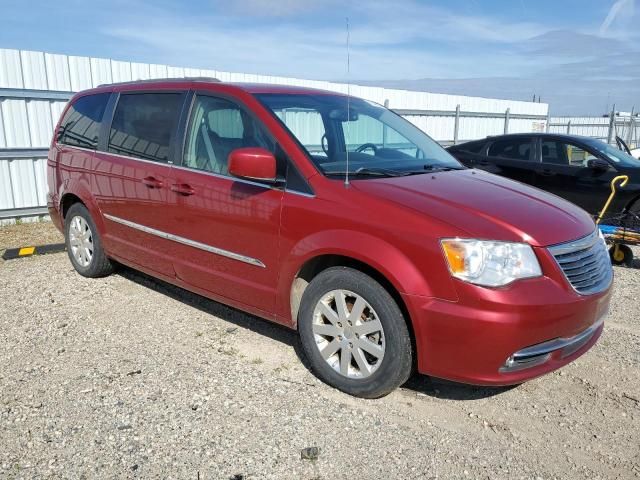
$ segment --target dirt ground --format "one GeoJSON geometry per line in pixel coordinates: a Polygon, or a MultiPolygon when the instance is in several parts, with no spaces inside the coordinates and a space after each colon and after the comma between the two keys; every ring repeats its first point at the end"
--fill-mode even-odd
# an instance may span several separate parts
{"type": "MultiPolygon", "coordinates": [[[[515,388],[494,389],[463,386],[416,376],[402,388],[381,400],[363,400],[347,396],[319,382],[305,367],[293,332],[126,269],[105,279],[89,280],[74,273],[65,253],[0,262],[0,478],[332,479],[337,478],[387,479],[436,478],[559,479],[640,479],[640,261],[632,268],[617,268],[611,314],[600,342],[579,360],[561,370],[515,388]],[[303,459],[300,452],[307,447],[320,447],[318,458],[303,459]]],[[[0,249],[62,240],[50,223],[0,228],[0,249]]]]}

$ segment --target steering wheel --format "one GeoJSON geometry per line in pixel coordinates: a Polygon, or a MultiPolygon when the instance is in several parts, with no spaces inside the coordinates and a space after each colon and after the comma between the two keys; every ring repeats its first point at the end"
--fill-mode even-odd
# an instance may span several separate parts
{"type": "Polygon", "coordinates": [[[325,134],[323,134],[321,138],[321,147],[324,152],[327,156],[328,158],[329,154],[328,147],[328,142],[327,135],[325,134]]]}
{"type": "Polygon", "coordinates": [[[378,150],[377,146],[375,144],[371,143],[365,143],[357,147],[355,151],[359,153],[361,153],[368,149],[372,149],[373,150],[373,154],[376,155],[378,150]]]}

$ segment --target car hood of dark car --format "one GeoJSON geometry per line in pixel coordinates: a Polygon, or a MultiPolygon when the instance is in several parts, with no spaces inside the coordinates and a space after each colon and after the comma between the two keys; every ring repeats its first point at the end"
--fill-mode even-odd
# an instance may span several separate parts
{"type": "Polygon", "coordinates": [[[413,210],[454,226],[475,238],[510,241],[523,241],[535,246],[547,246],[574,240],[592,233],[595,228],[593,220],[586,212],[577,206],[556,196],[535,188],[479,170],[469,170],[438,172],[401,177],[383,178],[357,181],[352,183],[359,191],[413,210]]]}

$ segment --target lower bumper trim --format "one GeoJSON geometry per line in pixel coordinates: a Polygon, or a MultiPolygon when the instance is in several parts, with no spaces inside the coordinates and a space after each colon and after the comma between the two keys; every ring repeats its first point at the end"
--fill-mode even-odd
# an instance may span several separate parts
{"type": "Polygon", "coordinates": [[[588,342],[604,323],[604,315],[602,318],[585,330],[572,337],[558,338],[525,348],[514,353],[507,359],[505,363],[500,369],[500,373],[508,373],[529,368],[546,363],[554,352],[560,352],[560,358],[566,358],[577,351],[588,342]]]}

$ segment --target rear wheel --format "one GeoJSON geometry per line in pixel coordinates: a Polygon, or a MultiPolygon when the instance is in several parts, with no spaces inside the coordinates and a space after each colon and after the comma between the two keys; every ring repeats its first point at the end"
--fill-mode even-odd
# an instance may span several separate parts
{"type": "Polygon", "coordinates": [[[298,327],[303,349],[316,375],[326,383],[349,394],[366,398],[376,398],[386,395],[406,381],[410,376],[412,364],[412,345],[407,325],[400,309],[389,293],[375,280],[359,271],[344,267],[334,267],[321,272],[311,281],[303,296],[298,318],[298,327]]]}
{"type": "Polygon", "coordinates": [[[65,242],[69,258],[76,271],[83,276],[93,278],[106,276],[113,272],[113,266],[111,262],[107,257],[102,247],[101,241],[94,222],[85,206],[80,203],[76,203],[70,207],[65,217],[65,242]]]}

